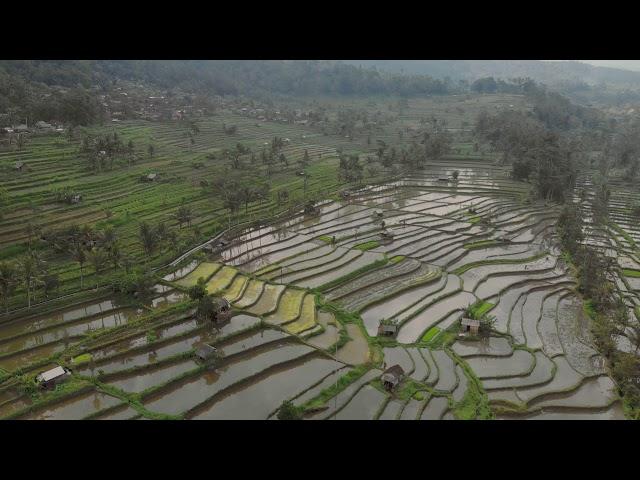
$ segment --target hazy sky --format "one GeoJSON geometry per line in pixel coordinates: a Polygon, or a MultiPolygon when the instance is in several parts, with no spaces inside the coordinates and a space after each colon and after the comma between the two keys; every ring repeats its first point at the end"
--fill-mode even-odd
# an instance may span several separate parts
{"type": "Polygon", "coordinates": [[[620,68],[629,70],[640,71],[640,60],[579,60],[582,62],[588,63],[596,66],[600,66],[616,68],[620,68]]]}

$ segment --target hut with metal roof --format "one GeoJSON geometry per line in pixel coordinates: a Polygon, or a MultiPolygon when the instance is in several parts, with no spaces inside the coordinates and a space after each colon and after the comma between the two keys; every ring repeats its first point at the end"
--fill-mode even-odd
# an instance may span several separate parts
{"type": "Polygon", "coordinates": [[[37,384],[43,388],[52,388],[56,385],[66,380],[71,374],[70,370],[62,366],[59,365],[51,369],[43,372],[42,372],[36,376],[35,380],[37,384]]]}

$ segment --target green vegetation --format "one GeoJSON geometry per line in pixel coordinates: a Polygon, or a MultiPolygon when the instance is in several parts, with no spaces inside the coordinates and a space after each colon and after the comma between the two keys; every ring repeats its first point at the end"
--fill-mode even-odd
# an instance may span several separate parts
{"type": "Polygon", "coordinates": [[[485,240],[483,241],[472,242],[470,243],[464,244],[464,248],[471,250],[474,249],[479,249],[499,245],[502,243],[496,240],[485,240]]]}
{"type": "Polygon", "coordinates": [[[492,309],[496,305],[485,301],[479,300],[468,307],[465,314],[468,318],[477,319],[482,319],[488,311],[492,309]]]}
{"type": "Polygon", "coordinates": [[[336,383],[330,387],[321,391],[319,395],[305,403],[303,407],[305,411],[310,411],[321,407],[328,401],[365,374],[370,368],[368,365],[361,365],[356,367],[338,379],[336,383]]]}
{"type": "Polygon", "coordinates": [[[85,353],[80,355],[73,358],[72,363],[76,365],[89,362],[92,360],[92,355],[89,353],[85,353]]]}
{"type": "Polygon", "coordinates": [[[280,408],[277,415],[279,420],[301,420],[304,413],[304,408],[299,406],[295,406],[291,401],[285,401],[280,408]]]}
{"type": "Polygon", "coordinates": [[[368,272],[382,267],[388,263],[388,258],[382,258],[384,259],[377,260],[360,268],[341,277],[326,283],[316,288],[320,292],[324,292],[330,289],[347,282],[368,272]]]}
{"type": "Polygon", "coordinates": [[[358,250],[365,251],[370,250],[376,248],[380,246],[380,243],[377,241],[369,241],[352,247],[358,250]]]}
{"type": "Polygon", "coordinates": [[[422,342],[427,343],[431,340],[442,331],[441,330],[440,328],[436,326],[435,326],[426,331],[421,340],[422,342]]]}
{"type": "Polygon", "coordinates": [[[622,269],[623,276],[624,275],[628,277],[639,278],[640,276],[640,270],[630,269],[622,269]]]}
{"type": "Polygon", "coordinates": [[[459,419],[493,419],[494,415],[489,404],[489,400],[487,395],[482,386],[481,382],[466,362],[465,362],[451,350],[448,350],[449,354],[454,358],[456,362],[461,368],[467,378],[467,390],[461,400],[453,405],[453,412],[455,417],[459,419]]]}

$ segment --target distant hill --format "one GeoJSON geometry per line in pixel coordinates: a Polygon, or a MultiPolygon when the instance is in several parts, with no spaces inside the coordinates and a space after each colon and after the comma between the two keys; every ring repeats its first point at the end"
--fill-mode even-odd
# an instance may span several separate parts
{"type": "Polygon", "coordinates": [[[570,83],[584,83],[588,85],[596,85],[604,83],[611,87],[618,88],[640,88],[640,72],[607,67],[600,67],[574,61],[561,61],[555,62],[532,60],[350,60],[345,63],[396,73],[426,75],[442,79],[448,77],[453,80],[462,80],[473,81],[479,78],[490,76],[502,78],[509,78],[528,77],[551,86],[555,86],[570,83]]]}

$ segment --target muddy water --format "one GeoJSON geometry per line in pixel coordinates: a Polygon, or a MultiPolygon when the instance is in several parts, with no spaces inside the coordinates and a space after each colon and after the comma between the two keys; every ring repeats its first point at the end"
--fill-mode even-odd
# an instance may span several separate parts
{"type": "Polygon", "coordinates": [[[383,369],[389,368],[395,365],[400,365],[407,376],[413,373],[415,369],[414,363],[411,355],[402,347],[388,347],[383,349],[384,359],[383,369]]]}
{"type": "Polygon", "coordinates": [[[211,332],[205,331],[191,335],[187,337],[161,346],[155,347],[151,346],[149,350],[139,353],[134,353],[116,358],[102,363],[92,364],[83,368],[89,370],[91,375],[98,375],[101,371],[106,374],[135,367],[152,364],[176,354],[184,352],[196,347],[196,345],[202,342],[210,341],[215,336],[211,332]]]}
{"type": "Polygon", "coordinates": [[[415,369],[410,375],[410,377],[418,381],[422,381],[429,376],[429,367],[422,356],[417,348],[407,348],[407,351],[412,358],[415,369]]]}
{"type": "Polygon", "coordinates": [[[361,312],[361,316],[368,333],[371,336],[376,336],[380,319],[387,319],[392,317],[408,306],[413,304],[419,300],[432,294],[443,286],[447,278],[443,276],[439,281],[426,285],[413,288],[390,299],[368,308],[361,312]]]}
{"type": "Polygon", "coordinates": [[[171,386],[168,390],[145,401],[145,405],[149,410],[164,413],[177,414],[188,410],[226,388],[239,381],[277,364],[290,361],[312,352],[313,348],[303,345],[294,345],[286,343],[271,345],[268,349],[248,353],[246,357],[239,357],[229,364],[224,364],[213,370],[209,370],[194,377],[179,382],[171,386]]]}
{"type": "MultiPolygon", "coordinates": [[[[146,345],[148,342],[145,334],[141,334],[131,338],[91,351],[92,356],[94,360],[99,360],[108,356],[146,345]]],[[[163,339],[167,339],[179,334],[192,330],[201,326],[196,319],[189,319],[170,326],[156,330],[157,337],[163,339]]]]}
{"type": "Polygon", "coordinates": [[[437,271],[434,269],[428,270],[428,267],[416,260],[406,258],[402,261],[394,264],[390,263],[379,269],[366,273],[347,283],[334,289],[327,293],[328,298],[333,299],[357,296],[358,293],[367,291],[367,288],[373,285],[383,283],[397,283],[396,280],[407,280],[414,275],[418,275],[427,268],[427,272],[435,276],[437,271]]]}
{"type": "Polygon", "coordinates": [[[434,350],[431,352],[437,366],[439,375],[438,381],[434,387],[437,390],[449,392],[455,387],[457,380],[455,369],[456,366],[453,360],[448,356],[444,350],[434,350]]]}
{"type": "Polygon", "coordinates": [[[552,381],[547,384],[535,387],[518,389],[518,395],[523,401],[528,402],[538,397],[551,393],[573,389],[578,387],[584,377],[583,377],[571,367],[564,356],[554,357],[553,361],[557,366],[557,370],[552,381]]]}
{"type": "Polygon", "coordinates": [[[331,417],[332,419],[345,420],[370,420],[374,419],[377,413],[381,408],[387,397],[386,395],[370,385],[365,385],[358,391],[344,408],[331,417]]]}
{"type": "Polygon", "coordinates": [[[101,370],[105,373],[111,373],[116,371],[157,362],[176,354],[181,353],[196,347],[200,342],[211,342],[218,341],[254,326],[260,322],[259,318],[247,315],[236,315],[231,318],[231,320],[219,329],[207,329],[193,334],[162,346],[154,347],[147,351],[139,353],[134,353],[95,365],[84,367],[84,369],[90,368],[93,376],[101,370]]]}
{"type": "MultiPolygon", "coordinates": [[[[288,250],[288,252],[285,257],[296,253],[300,253],[312,247],[311,240],[313,238],[305,235],[297,235],[289,239],[276,242],[256,248],[252,249],[250,245],[244,244],[240,245],[241,253],[236,257],[224,258],[229,265],[238,266],[243,265],[244,269],[261,268],[264,264],[256,260],[266,255],[271,255],[277,252],[288,250]]],[[[266,259],[266,264],[269,264],[269,259],[266,259]]]]}
{"type": "Polygon", "coordinates": [[[464,372],[460,366],[456,366],[456,373],[460,382],[458,384],[452,393],[452,395],[454,402],[460,402],[463,398],[467,390],[468,386],[468,380],[464,372]]]}
{"type": "Polygon", "coordinates": [[[610,405],[619,398],[615,391],[616,386],[612,380],[607,376],[600,376],[594,378],[586,379],[579,388],[567,394],[558,393],[544,397],[542,401],[536,402],[531,402],[531,405],[544,408],[551,407],[566,407],[595,408],[606,407],[610,405]]]}
{"type": "Polygon", "coordinates": [[[282,260],[312,251],[318,248],[318,245],[312,242],[305,242],[287,248],[282,250],[272,252],[255,257],[250,261],[239,265],[239,269],[246,272],[254,272],[267,266],[278,262],[282,260]]]}
{"type": "Polygon", "coordinates": [[[155,298],[151,301],[151,307],[156,308],[166,308],[176,303],[178,303],[187,299],[189,296],[181,292],[176,291],[172,291],[172,292],[162,296],[155,298]]]}
{"type": "Polygon", "coordinates": [[[446,233],[432,230],[433,231],[427,231],[423,237],[416,241],[408,242],[404,242],[397,248],[389,249],[388,254],[413,256],[420,252],[424,252],[425,250],[437,245],[444,240],[448,239],[448,235],[446,233]]]}
{"type": "Polygon", "coordinates": [[[315,335],[307,339],[308,343],[321,349],[325,349],[337,343],[339,339],[339,333],[337,328],[335,325],[335,319],[331,313],[320,311],[317,312],[318,318],[318,323],[324,327],[325,331],[319,335],[315,335]]]}
{"type": "MultiPolygon", "coordinates": [[[[399,419],[402,420],[416,420],[424,402],[422,399],[421,401],[414,399],[410,399],[405,405],[403,410],[399,419]]],[[[427,395],[424,392],[423,395],[427,395]]]]}
{"type": "Polygon", "coordinates": [[[210,277],[221,268],[221,264],[214,262],[203,262],[195,269],[187,275],[177,281],[176,284],[185,287],[189,287],[196,284],[199,278],[202,278],[206,280],[210,277]]]}
{"type": "Polygon", "coordinates": [[[313,288],[318,287],[324,284],[337,279],[349,273],[383,258],[382,254],[370,252],[365,252],[354,260],[347,263],[347,264],[329,272],[294,282],[294,284],[306,288],[313,288]]]}
{"type": "Polygon", "coordinates": [[[80,419],[100,410],[113,406],[121,402],[121,400],[105,394],[94,391],[71,398],[31,413],[21,418],[23,419],[36,420],[71,420],[80,419]]]}
{"type": "Polygon", "coordinates": [[[526,292],[519,297],[510,314],[508,329],[509,334],[511,335],[515,344],[524,344],[525,342],[523,327],[522,322],[523,324],[522,308],[527,299],[526,292]]]}
{"type": "Polygon", "coordinates": [[[468,359],[467,362],[474,372],[480,379],[527,375],[534,368],[535,357],[527,351],[523,350],[515,350],[510,357],[476,357],[468,359]]]}
{"type": "Polygon", "coordinates": [[[46,358],[54,354],[62,351],[71,344],[79,340],[79,338],[69,338],[63,340],[34,348],[23,352],[18,352],[7,357],[0,359],[0,368],[10,371],[25,367],[27,365],[40,359],[46,358]]]}
{"type": "MultiPolygon", "coordinates": [[[[533,280],[529,282],[525,282],[521,285],[513,286],[505,290],[500,296],[496,306],[492,309],[491,314],[496,317],[495,329],[502,333],[507,333],[509,318],[516,304],[523,294],[534,288],[546,286],[564,277],[558,275],[550,274],[549,280],[533,280]]],[[[483,296],[479,298],[488,299],[492,297],[483,296]]],[[[522,306],[520,305],[518,309],[522,306]]]]}
{"type": "MultiPolygon", "coordinates": [[[[543,411],[527,417],[527,419],[536,420],[625,420],[623,409],[621,403],[619,401],[609,408],[602,411],[594,411],[575,409],[564,409],[560,411],[551,411],[551,409],[543,409],[543,411]]],[[[500,419],[507,419],[510,417],[497,417],[500,419]]]]}
{"type": "Polygon", "coordinates": [[[541,349],[543,345],[542,340],[538,332],[538,324],[541,317],[542,305],[546,297],[553,293],[551,290],[539,290],[528,294],[525,302],[522,308],[523,332],[527,346],[533,349],[541,349]]]}
{"type": "Polygon", "coordinates": [[[159,368],[119,378],[112,379],[107,383],[125,391],[138,393],[146,389],[163,383],[183,373],[197,368],[197,363],[191,360],[187,360],[175,364],[165,365],[159,368]]]}
{"type": "Polygon", "coordinates": [[[337,370],[323,378],[320,383],[307,390],[295,398],[293,401],[295,405],[302,405],[318,396],[322,391],[335,385],[339,378],[347,374],[351,369],[341,365],[337,370]]]}
{"type": "Polygon", "coordinates": [[[426,348],[421,348],[423,349],[419,349],[422,356],[429,367],[429,376],[423,381],[429,385],[435,385],[439,378],[439,373],[438,368],[432,355],[430,350],[426,348]]]}
{"type": "Polygon", "coordinates": [[[452,348],[455,353],[462,357],[480,356],[484,355],[499,356],[509,356],[514,352],[507,338],[501,337],[488,337],[475,341],[467,341],[461,340],[456,342],[452,348]]]}
{"type": "Polygon", "coordinates": [[[557,316],[557,324],[559,337],[567,359],[570,364],[575,370],[584,375],[591,375],[603,372],[602,368],[596,368],[590,358],[597,354],[588,327],[588,322],[584,316],[582,306],[582,302],[574,295],[562,298],[558,303],[557,316]]]}
{"type": "MultiPolygon", "coordinates": [[[[371,369],[362,376],[348,386],[325,404],[326,409],[311,416],[308,418],[313,420],[324,419],[333,416],[334,413],[345,405],[346,405],[350,398],[359,390],[361,386],[382,375],[382,371],[377,369],[371,369]]],[[[341,418],[339,413],[337,419],[341,418]]]]}
{"type": "Polygon", "coordinates": [[[350,257],[345,257],[349,252],[348,250],[340,247],[336,247],[328,251],[324,256],[302,261],[277,270],[266,276],[283,284],[298,276],[307,274],[312,274],[322,270],[322,268],[334,261],[340,263],[340,259],[347,260],[353,256],[353,252],[350,257]]]}
{"type": "Polygon", "coordinates": [[[542,346],[544,353],[551,357],[564,353],[558,333],[557,324],[557,308],[559,299],[563,293],[561,292],[546,298],[543,304],[541,318],[538,324],[538,332],[542,341],[542,346]]]}
{"type": "Polygon", "coordinates": [[[542,352],[535,352],[536,362],[534,369],[530,374],[518,377],[506,378],[486,379],[482,381],[483,387],[487,390],[514,388],[520,388],[542,384],[551,380],[553,373],[553,362],[542,352]]]}
{"type": "Polygon", "coordinates": [[[198,266],[199,262],[198,260],[194,260],[187,265],[163,277],[163,280],[168,281],[174,281],[182,278],[193,271],[198,266]]]}
{"type": "Polygon", "coordinates": [[[471,269],[460,275],[464,281],[465,290],[473,292],[479,284],[486,279],[495,278],[497,274],[503,275],[506,273],[519,274],[525,271],[529,271],[534,272],[549,269],[554,267],[556,263],[556,258],[551,256],[547,256],[532,262],[520,264],[486,265],[471,269]]]}
{"type": "Polygon", "coordinates": [[[345,328],[348,335],[351,339],[343,347],[339,349],[335,357],[341,361],[351,365],[356,365],[366,363],[369,358],[369,349],[367,341],[357,324],[347,324],[345,328]]]}
{"type": "Polygon", "coordinates": [[[298,392],[307,388],[336,368],[341,365],[337,362],[324,358],[308,358],[294,366],[286,367],[273,374],[237,388],[233,388],[214,403],[195,414],[192,419],[223,419],[227,420],[238,419],[265,419],[281,405],[283,401],[294,396],[298,392]]]}
{"type": "Polygon", "coordinates": [[[108,413],[99,415],[92,419],[99,420],[128,420],[139,415],[137,411],[131,407],[125,404],[123,407],[113,410],[108,413]]]}
{"type": "Polygon", "coordinates": [[[399,401],[394,400],[390,400],[386,405],[383,412],[380,415],[378,419],[381,420],[396,420],[400,413],[403,407],[403,403],[399,401]]]}
{"type": "MultiPolygon", "coordinates": [[[[89,302],[62,310],[30,319],[14,321],[10,323],[0,325],[0,340],[22,335],[40,330],[64,323],[80,320],[84,318],[102,314],[108,315],[119,308],[113,300],[105,300],[100,302],[89,302]]],[[[131,312],[131,309],[122,309],[123,312],[131,312]]]]}
{"type": "Polygon", "coordinates": [[[132,309],[123,310],[101,315],[90,320],[82,320],[71,325],[65,324],[64,326],[52,327],[46,330],[32,333],[13,340],[8,340],[0,345],[0,355],[11,353],[49,343],[67,338],[81,335],[97,329],[110,328],[116,326],[125,324],[131,319],[137,316],[136,310],[132,309]]]}
{"type": "Polygon", "coordinates": [[[552,270],[548,272],[531,273],[525,274],[526,273],[511,275],[497,276],[489,279],[478,286],[475,292],[479,298],[488,298],[497,295],[501,292],[504,292],[507,288],[512,287],[518,288],[520,282],[529,282],[533,280],[537,280],[548,281],[550,285],[552,281],[547,279],[554,278],[553,282],[558,282],[554,279],[562,272],[552,270]]]}
{"type": "Polygon", "coordinates": [[[346,250],[342,248],[337,248],[334,253],[327,256],[329,257],[326,261],[322,260],[318,260],[310,262],[315,265],[308,269],[294,272],[280,276],[274,278],[279,282],[282,277],[282,283],[294,283],[299,280],[309,277],[313,275],[317,275],[332,269],[336,269],[351,262],[363,254],[357,250],[346,250]]]}
{"type": "Polygon", "coordinates": [[[433,304],[417,315],[404,323],[400,329],[397,338],[398,342],[403,343],[412,343],[418,341],[423,334],[430,328],[449,315],[453,310],[465,308],[476,301],[476,297],[472,294],[464,291],[452,295],[433,304]]]}
{"type": "Polygon", "coordinates": [[[429,292],[425,296],[412,304],[407,304],[407,308],[396,315],[396,318],[401,321],[412,316],[418,311],[443,296],[453,292],[461,287],[460,279],[456,275],[450,274],[443,275],[437,284],[429,284],[433,290],[429,292]]]}
{"type": "Polygon", "coordinates": [[[252,349],[272,342],[281,341],[292,337],[278,330],[270,329],[262,329],[256,332],[250,332],[230,339],[228,344],[226,343],[218,348],[224,357],[228,357],[242,353],[244,353],[252,349]]]}
{"type": "MultiPolygon", "coordinates": [[[[297,268],[301,265],[307,264],[307,262],[312,262],[320,258],[324,258],[334,251],[334,247],[329,245],[319,246],[316,245],[314,249],[286,260],[279,262],[278,266],[284,267],[286,272],[288,266],[297,268]]],[[[271,274],[264,275],[270,277],[271,274]]],[[[279,272],[275,269],[274,272],[279,272]]]]}
{"type": "Polygon", "coordinates": [[[426,406],[422,412],[421,416],[421,420],[439,420],[448,408],[448,399],[445,397],[431,397],[426,406]]]}

